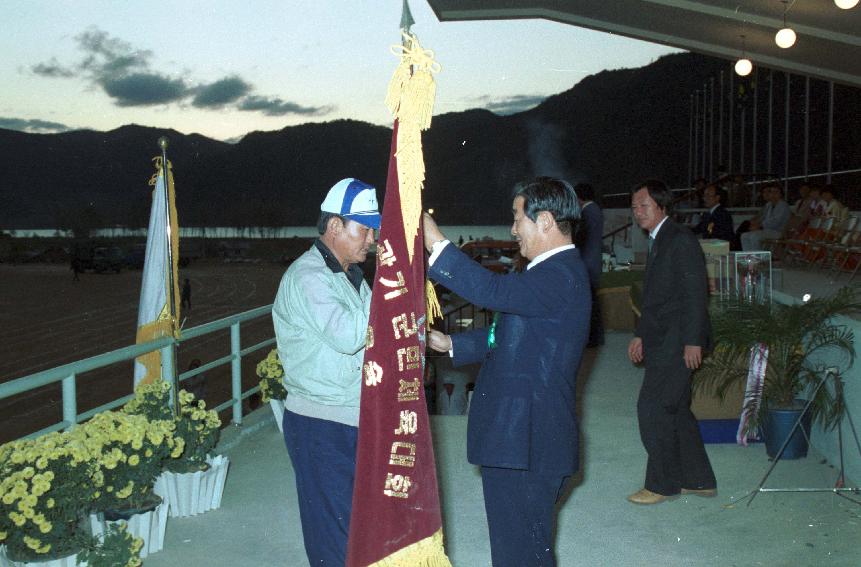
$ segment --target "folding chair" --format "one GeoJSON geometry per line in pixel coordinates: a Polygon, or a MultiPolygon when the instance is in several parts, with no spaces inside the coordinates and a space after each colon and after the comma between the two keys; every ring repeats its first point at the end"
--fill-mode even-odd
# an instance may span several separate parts
{"type": "Polygon", "coordinates": [[[843,227],[843,232],[839,238],[834,242],[824,246],[826,254],[822,266],[826,267],[826,262],[830,260],[827,266],[831,272],[839,272],[844,270],[851,257],[850,250],[861,245],[861,224],[858,217],[850,216],[845,223],[843,227]]]}
{"type": "Polygon", "coordinates": [[[813,217],[808,224],[800,233],[798,236],[776,241],[785,248],[785,259],[789,264],[789,260],[797,260],[801,258],[807,249],[808,245],[818,237],[823,219],[820,217],[813,217]]]}

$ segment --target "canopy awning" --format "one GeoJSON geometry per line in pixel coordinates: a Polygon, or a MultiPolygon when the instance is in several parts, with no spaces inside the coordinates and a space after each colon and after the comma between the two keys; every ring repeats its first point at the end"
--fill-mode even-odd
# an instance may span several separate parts
{"type": "Polygon", "coordinates": [[[784,50],[775,44],[774,35],[783,25],[784,3],[777,0],[543,0],[427,0],[440,21],[540,18],[620,35],[732,60],[741,57],[743,42],[746,55],[756,65],[855,86],[861,86],[861,5],[849,10],[841,10],[830,0],[791,0],[786,21],[799,37],[793,47],[784,50]]]}

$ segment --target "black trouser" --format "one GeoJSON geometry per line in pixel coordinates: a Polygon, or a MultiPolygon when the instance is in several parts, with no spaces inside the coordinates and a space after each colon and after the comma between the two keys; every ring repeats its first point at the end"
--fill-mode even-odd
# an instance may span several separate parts
{"type": "Polygon", "coordinates": [[[553,539],[557,512],[556,505],[568,475],[538,473],[531,471],[481,466],[481,470],[484,499],[489,531],[493,567],[556,567],[553,539]]]}
{"type": "Polygon", "coordinates": [[[678,494],[682,488],[691,489],[712,489],[716,487],[716,481],[695,418],[690,410],[691,396],[690,379],[691,371],[686,368],[683,359],[679,355],[679,364],[656,367],[647,366],[637,405],[639,426],[642,443],[648,454],[645,483],[645,488],[653,492],[667,496],[678,494]]]}

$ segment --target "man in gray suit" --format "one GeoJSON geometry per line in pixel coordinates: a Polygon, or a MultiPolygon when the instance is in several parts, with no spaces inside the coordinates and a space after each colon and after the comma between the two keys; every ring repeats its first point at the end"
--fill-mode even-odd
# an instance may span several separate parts
{"type": "Polygon", "coordinates": [[[645,362],[645,375],[638,399],[637,410],[641,439],[648,455],[644,487],[627,498],[634,504],[657,504],[681,494],[716,496],[716,481],[695,418],[690,410],[691,396],[690,380],[692,371],[700,366],[704,350],[711,344],[711,330],[707,308],[707,284],[704,257],[697,239],[689,229],[678,224],[668,217],[672,201],[671,195],[663,181],[649,180],[638,185],[632,196],[632,210],[634,218],[641,228],[649,232],[649,253],[647,259],[640,319],[628,348],[628,356],[633,363],[645,362]]]}

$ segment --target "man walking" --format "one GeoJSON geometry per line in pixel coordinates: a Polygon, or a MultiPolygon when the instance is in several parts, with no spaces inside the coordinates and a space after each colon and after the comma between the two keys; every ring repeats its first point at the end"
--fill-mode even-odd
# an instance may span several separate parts
{"type": "Polygon", "coordinates": [[[577,372],[588,335],[591,302],[588,276],[578,250],[572,245],[572,234],[581,212],[576,196],[567,183],[557,179],[541,177],[517,188],[513,202],[514,223],[510,231],[519,243],[521,255],[530,261],[524,272],[497,274],[485,269],[448,242],[428,214],[424,219],[425,246],[431,252],[429,276],[470,302],[500,314],[491,327],[449,336],[430,330],[429,345],[436,351],[452,353],[454,366],[482,361],[469,410],[467,445],[469,463],[480,464],[493,567],[556,566],[553,539],[557,501],[568,477],[578,470],[578,432],[575,411],[575,385],[577,372]]]}
{"type": "Polygon", "coordinates": [[[710,346],[711,331],[707,308],[707,284],[704,257],[698,242],[690,230],[669,219],[672,197],[665,184],[656,180],[648,180],[637,187],[632,196],[632,210],[635,222],[649,233],[649,253],[647,259],[640,319],[628,348],[628,356],[633,363],[645,362],[645,375],[638,399],[637,410],[641,439],[648,455],[644,487],[627,498],[634,504],[656,504],[680,494],[716,496],[716,481],[695,418],[690,410],[691,396],[690,380],[692,371],[700,366],[704,349],[710,346]]]}
{"type": "Polygon", "coordinates": [[[317,227],[321,237],[285,271],[273,307],[273,318],[279,355],[284,371],[284,383],[288,392],[283,420],[285,442],[295,473],[304,543],[309,562],[313,566],[343,566],[345,561],[355,472],[361,377],[367,327],[370,309],[371,291],[359,266],[365,260],[380,221],[375,188],[359,180],[349,178],[340,181],[331,188],[322,204],[317,227]]]}

